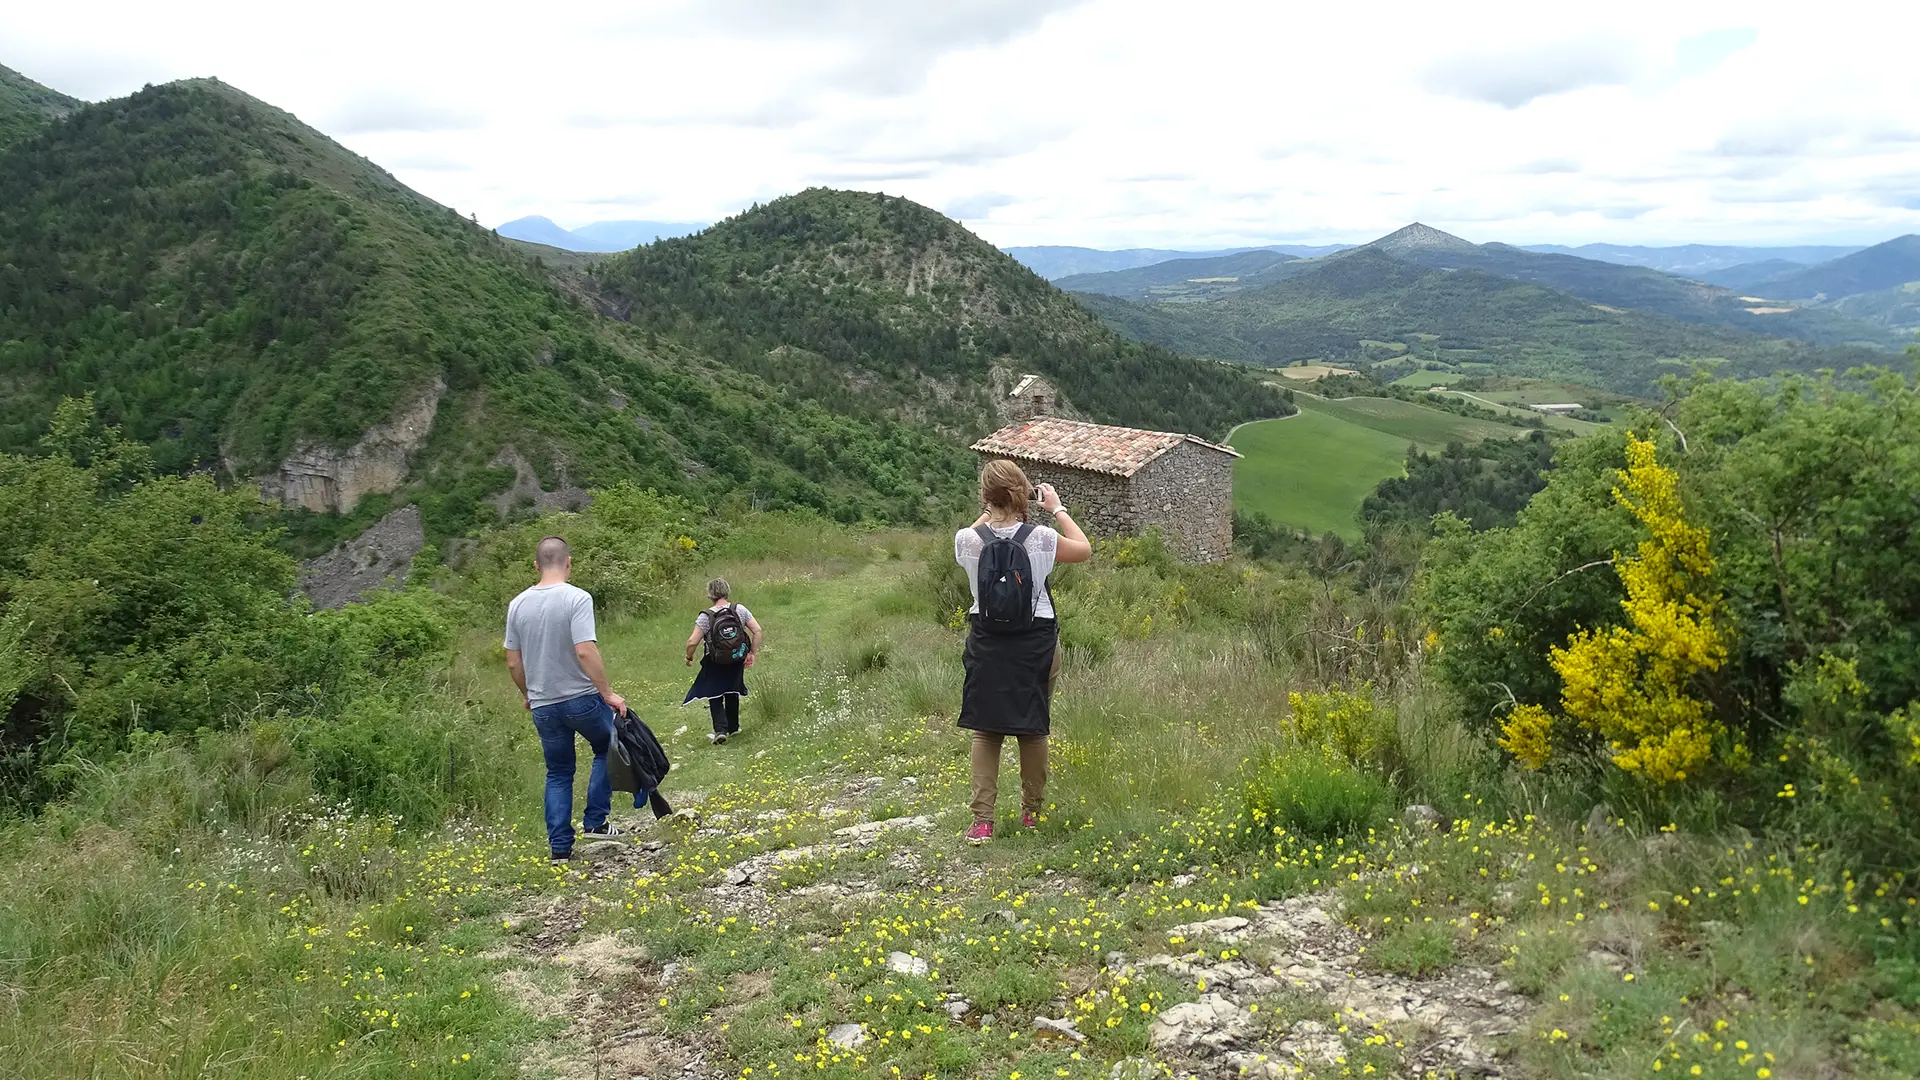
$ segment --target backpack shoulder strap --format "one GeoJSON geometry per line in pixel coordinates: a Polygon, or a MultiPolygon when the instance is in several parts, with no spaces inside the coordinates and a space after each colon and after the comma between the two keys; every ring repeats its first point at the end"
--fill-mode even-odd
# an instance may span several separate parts
{"type": "Polygon", "coordinates": [[[975,532],[981,537],[984,544],[990,544],[999,539],[986,524],[982,524],[975,527],[975,532]]]}
{"type": "Polygon", "coordinates": [[[1011,539],[1015,544],[1023,546],[1030,534],[1034,531],[1035,527],[1031,522],[1023,522],[1016,531],[1014,535],[1011,539]]]}

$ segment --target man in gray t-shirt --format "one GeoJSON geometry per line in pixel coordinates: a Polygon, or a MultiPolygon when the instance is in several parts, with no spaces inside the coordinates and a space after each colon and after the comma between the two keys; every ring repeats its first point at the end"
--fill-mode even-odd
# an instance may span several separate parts
{"type": "Polygon", "coordinates": [[[592,597],[570,583],[571,553],[563,538],[549,536],[539,541],[535,562],[540,581],[511,600],[507,614],[504,643],[509,671],[524,697],[541,741],[547,772],[544,801],[545,822],[554,859],[569,858],[575,839],[571,810],[576,768],[575,735],[585,739],[594,753],[581,826],[589,839],[613,838],[619,833],[608,821],[612,801],[606,763],[617,715],[626,711],[626,700],[611,690],[597,646],[592,597]]]}

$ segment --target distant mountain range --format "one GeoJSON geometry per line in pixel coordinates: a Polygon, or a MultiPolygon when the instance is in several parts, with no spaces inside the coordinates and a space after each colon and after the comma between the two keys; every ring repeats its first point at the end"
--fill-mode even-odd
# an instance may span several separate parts
{"type": "Polygon", "coordinates": [[[1841,257],[1860,250],[1862,246],[1792,246],[1772,247],[1726,246],[1692,244],[1660,247],[1629,246],[1595,243],[1572,247],[1553,245],[1528,245],[1525,250],[1544,253],[1570,255],[1582,258],[1625,265],[1644,267],[1698,280],[1713,281],[1707,275],[1748,264],[1776,261],[1794,265],[1810,265],[1841,257]]]}
{"type": "Polygon", "coordinates": [[[623,251],[661,239],[690,235],[707,227],[702,223],[626,220],[598,222],[569,230],[542,216],[527,216],[499,225],[496,230],[501,236],[576,252],[603,253],[623,251]]]}
{"type": "Polygon", "coordinates": [[[1343,250],[1352,245],[1271,245],[1260,247],[1245,247],[1214,250],[1176,250],[1141,248],[1118,250],[1107,250],[1070,246],[1015,246],[1001,249],[1049,281],[1071,276],[1127,270],[1173,260],[1217,258],[1251,252],[1277,252],[1300,258],[1311,258],[1343,250]]]}
{"type": "MultiPolygon", "coordinates": [[[[1573,247],[1554,245],[1523,245],[1522,250],[1551,254],[1565,254],[1591,260],[1645,268],[1736,287],[1705,275],[1772,260],[1787,268],[1815,264],[1857,252],[1861,246],[1805,246],[1759,247],[1691,245],[1660,247],[1629,246],[1596,243],[1573,247]]],[[[1347,249],[1356,245],[1300,245],[1278,244],[1206,251],[1139,248],[1110,250],[1063,246],[1011,247],[1003,249],[1044,277],[1055,281],[1076,276],[1130,270],[1175,260],[1212,259],[1255,251],[1284,253],[1302,258],[1314,258],[1347,249]]],[[[1756,281],[1748,272],[1735,276],[1756,281]]],[[[1761,276],[1779,272],[1778,266],[1761,276]]]]}
{"type": "Polygon", "coordinates": [[[1877,305],[1752,300],[1743,294],[1658,270],[1494,243],[1478,245],[1418,222],[1362,246],[1307,260],[1263,252],[1180,260],[1115,272],[1072,276],[1059,281],[1125,334],[1173,349],[1221,359],[1274,365],[1309,359],[1372,365],[1388,370],[1531,375],[1563,378],[1628,393],[1648,393],[1663,372],[1683,372],[1699,362],[1742,376],[1883,362],[1913,337],[1901,319],[1901,298],[1920,298],[1886,282],[1919,275],[1905,239],[1795,272],[1808,278],[1797,290],[1807,294],[1825,280],[1883,288],[1857,296],[1877,298],[1877,305]]]}

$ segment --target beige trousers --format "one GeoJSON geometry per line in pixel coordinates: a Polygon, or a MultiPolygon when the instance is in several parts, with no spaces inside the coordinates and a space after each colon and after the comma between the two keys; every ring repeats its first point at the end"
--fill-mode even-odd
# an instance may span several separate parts
{"type": "MultiPolygon", "coordinates": [[[[973,731],[971,749],[971,809],[975,822],[990,822],[994,820],[998,789],[998,778],[1005,735],[973,731]]],[[[1018,735],[1017,739],[1021,787],[1022,812],[1038,814],[1043,808],[1045,787],[1048,777],[1047,735],[1018,735]]]]}

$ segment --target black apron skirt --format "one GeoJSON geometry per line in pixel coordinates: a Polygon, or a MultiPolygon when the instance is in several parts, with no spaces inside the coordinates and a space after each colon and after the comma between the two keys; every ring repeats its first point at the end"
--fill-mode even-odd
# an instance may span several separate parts
{"type": "Polygon", "coordinates": [[[1050,735],[1050,678],[1058,640],[1058,625],[1053,619],[1039,619],[1024,631],[1013,633],[984,632],[976,624],[969,634],[963,655],[964,683],[958,724],[959,728],[1001,735],[1050,735]]]}

